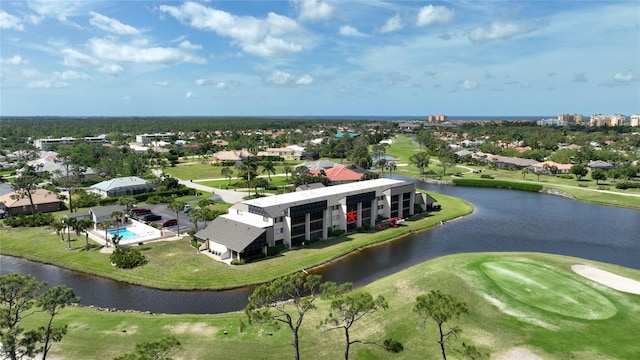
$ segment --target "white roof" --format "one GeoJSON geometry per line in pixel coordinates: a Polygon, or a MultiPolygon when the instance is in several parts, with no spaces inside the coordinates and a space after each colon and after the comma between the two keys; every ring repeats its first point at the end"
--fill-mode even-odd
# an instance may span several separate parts
{"type": "Polygon", "coordinates": [[[141,178],[137,177],[122,177],[120,178],[116,178],[109,180],[101,182],[90,187],[93,189],[96,189],[104,191],[108,191],[112,189],[138,185],[146,185],[147,181],[141,178]]]}
{"type": "Polygon", "coordinates": [[[299,192],[295,192],[243,201],[244,204],[251,205],[263,208],[267,207],[290,204],[300,201],[308,202],[315,200],[321,200],[328,196],[344,194],[345,196],[351,193],[360,193],[366,190],[384,187],[391,187],[407,183],[406,181],[384,178],[371,180],[362,181],[304,191],[299,192]]]}

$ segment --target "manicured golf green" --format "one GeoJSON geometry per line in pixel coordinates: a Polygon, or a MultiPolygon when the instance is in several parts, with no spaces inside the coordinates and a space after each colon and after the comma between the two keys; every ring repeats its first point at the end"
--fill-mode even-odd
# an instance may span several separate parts
{"type": "Polygon", "coordinates": [[[594,289],[561,273],[555,269],[542,267],[537,264],[511,261],[495,261],[481,264],[480,269],[496,283],[501,290],[514,299],[530,306],[566,316],[584,319],[605,319],[615,315],[617,309],[609,300],[594,289]]]}
{"type": "MultiPolygon", "coordinates": [[[[446,256],[419,264],[369,284],[357,290],[370,292],[374,296],[383,295],[389,303],[389,308],[367,316],[352,326],[351,340],[381,341],[389,336],[404,344],[404,352],[391,354],[376,346],[357,344],[352,346],[351,359],[440,359],[437,329],[432,320],[423,325],[412,310],[417,296],[434,289],[449,294],[466,303],[470,313],[446,324],[463,330],[450,345],[458,348],[462,342],[475,345],[494,359],[524,359],[532,355],[542,359],[637,359],[638,349],[637,336],[640,332],[640,296],[613,290],[578,275],[570,269],[573,264],[589,265],[640,281],[640,271],[577,258],[535,253],[472,253],[446,256]],[[598,308],[597,301],[605,300],[606,309],[590,318],[571,310],[571,301],[558,302],[553,298],[545,298],[533,293],[534,289],[551,291],[555,294],[576,300],[575,307],[598,308]],[[523,284],[532,291],[523,290],[523,284]],[[616,311],[612,315],[610,305],[616,311]]],[[[69,325],[69,332],[62,342],[53,346],[53,357],[69,360],[99,358],[109,359],[133,350],[137,343],[152,341],[167,335],[175,336],[184,344],[175,359],[241,358],[246,359],[292,359],[291,334],[286,326],[279,330],[256,324],[250,324],[242,312],[213,315],[172,315],[101,311],[81,307],[64,309],[58,320],[69,325]],[[246,327],[240,331],[241,320],[246,327]]],[[[344,337],[340,331],[324,332],[317,325],[329,314],[328,301],[317,301],[318,308],[308,313],[304,320],[300,335],[302,359],[342,359],[344,337]]],[[[448,352],[450,359],[461,359],[454,352],[448,352]]],[[[43,319],[30,316],[31,322],[43,319]]]]}

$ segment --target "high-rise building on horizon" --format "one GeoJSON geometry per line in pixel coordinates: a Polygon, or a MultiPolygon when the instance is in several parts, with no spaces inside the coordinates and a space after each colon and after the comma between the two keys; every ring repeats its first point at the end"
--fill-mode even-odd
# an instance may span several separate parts
{"type": "Polygon", "coordinates": [[[583,115],[581,114],[560,114],[562,115],[558,115],[558,121],[563,122],[565,122],[570,125],[578,125],[583,124],[583,115]]]}
{"type": "Polygon", "coordinates": [[[640,114],[635,114],[630,116],[630,126],[635,127],[636,127],[640,126],[640,114]]]}
{"type": "Polygon", "coordinates": [[[618,114],[607,115],[599,114],[594,114],[596,115],[591,115],[590,119],[589,126],[593,127],[610,126],[624,126],[626,119],[624,115],[618,114]]]}

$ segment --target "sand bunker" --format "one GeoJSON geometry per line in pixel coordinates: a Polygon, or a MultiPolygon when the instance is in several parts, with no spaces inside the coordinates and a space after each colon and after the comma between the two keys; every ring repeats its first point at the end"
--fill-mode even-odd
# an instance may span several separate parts
{"type": "Polygon", "coordinates": [[[640,281],[628,278],[618,275],[587,265],[572,265],[572,270],[578,274],[600,284],[622,292],[640,295],[640,281]]]}

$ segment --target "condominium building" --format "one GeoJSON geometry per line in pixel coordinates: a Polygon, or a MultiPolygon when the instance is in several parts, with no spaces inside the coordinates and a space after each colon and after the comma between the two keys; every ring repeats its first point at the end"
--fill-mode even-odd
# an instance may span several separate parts
{"type": "Polygon", "coordinates": [[[136,141],[137,143],[146,144],[156,141],[169,141],[173,139],[175,135],[176,134],[169,132],[165,132],[167,133],[157,133],[149,134],[147,133],[139,135],[136,135],[136,141]]]}
{"type": "Polygon", "coordinates": [[[630,126],[635,127],[636,127],[640,126],[640,114],[635,114],[630,116],[630,126]]]}
{"type": "Polygon", "coordinates": [[[435,115],[429,115],[428,117],[428,121],[431,123],[446,122],[448,118],[447,117],[447,116],[442,114],[439,114],[435,115]]]}
{"type": "Polygon", "coordinates": [[[98,135],[100,136],[78,138],[70,137],[54,138],[50,138],[38,139],[34,141],[34,147],[44,150],[48,150],[62,144],[72,145],[78,142],[95,143],[106,143],[106,135],[98,135]]]}
{"type": "Polygon", "coordinates": [[[267,247],[283,244],[289,247],[301,246],[305,240],[326,239],[334,230],[355,231],[358,227],[373,226],[382,218],[408,217],[414,214],[414,205],[416,201],[415,183],[385,178],[345,184],[242,201],[230,207],[228,213],[217,218],[204,229],[196,233],[195,237],[205,244],[200,248],[207,251],[219,260],[240,259],[267,252],[267,247]]]}
{"type": "Polygon", "coordinates": [[[564,121],[569,125],[582,124],[583,122],[583,115],[579,114],[562,114],[557,117],[558,121],[564,121]]]}
{"type": "Polygon", "coordinates": [[[623,126],[625,123],[625,116],[620,114],[607,115],[599,114],[591,115],[589,124],[591,127],[612,126],[623,126]]]}

